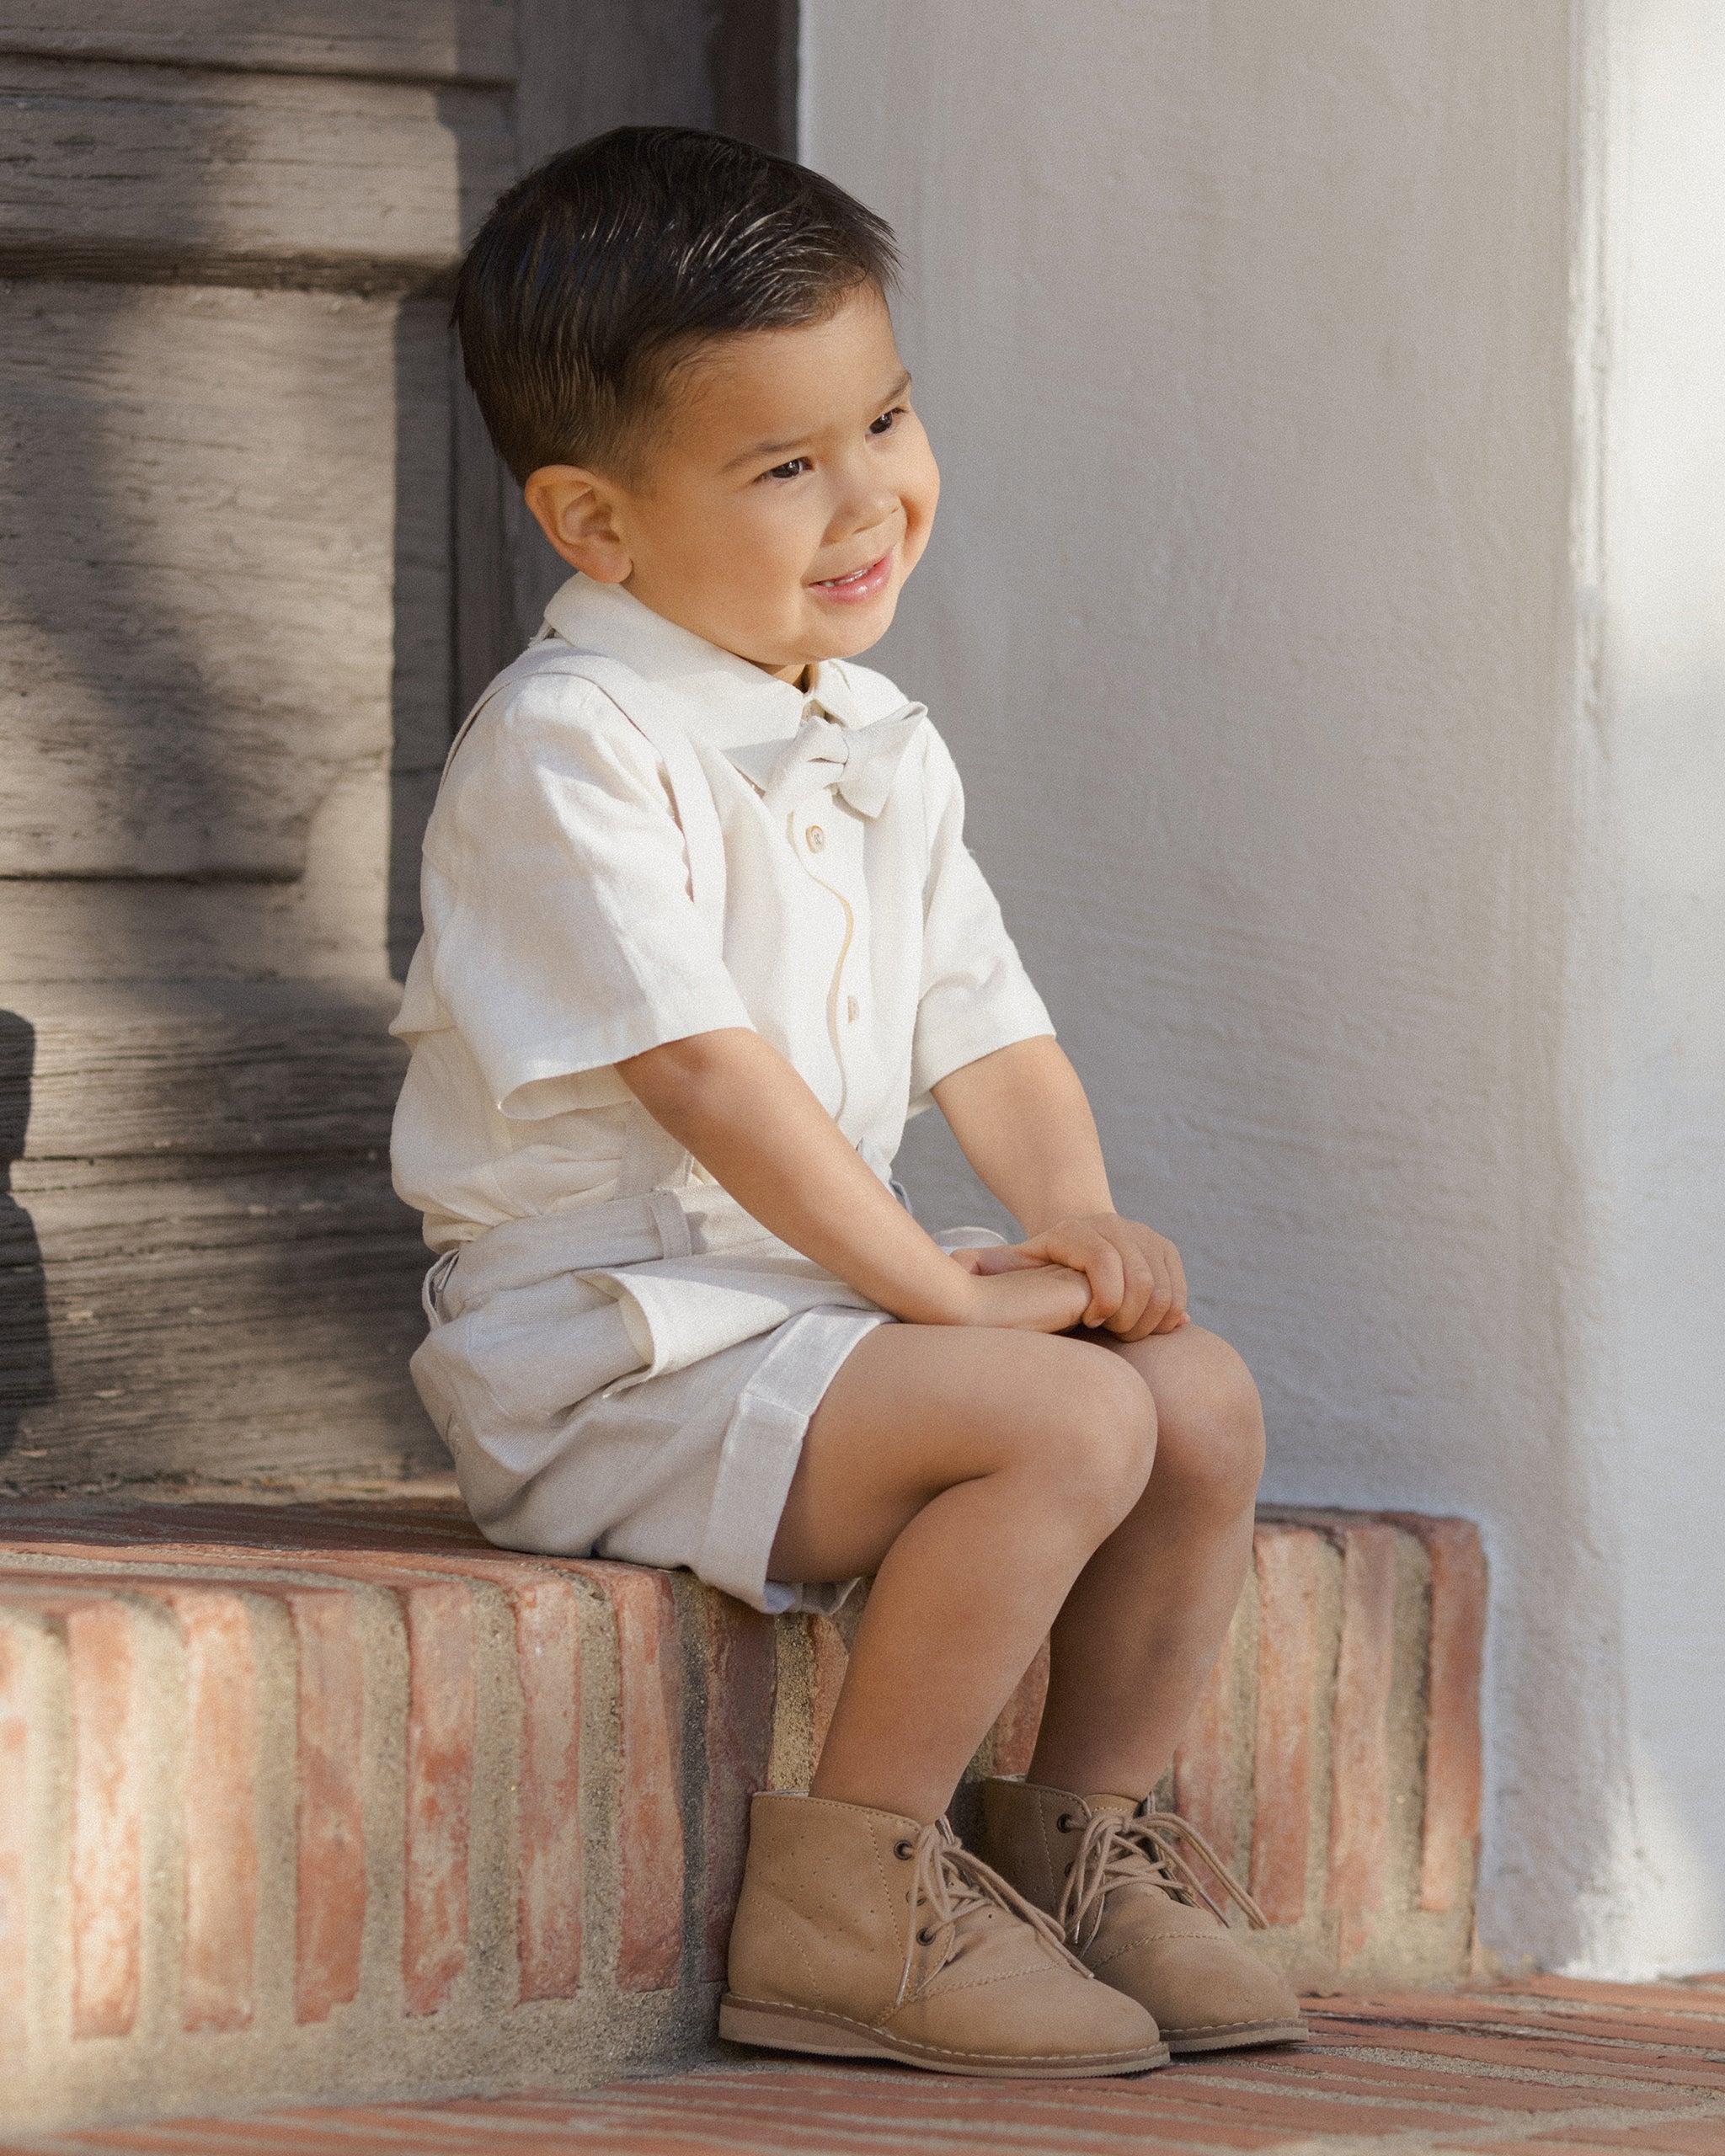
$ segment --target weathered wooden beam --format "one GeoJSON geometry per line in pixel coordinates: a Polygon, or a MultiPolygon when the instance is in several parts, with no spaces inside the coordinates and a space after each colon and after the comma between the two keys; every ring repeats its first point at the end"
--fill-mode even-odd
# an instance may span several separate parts
{"type": "Polygon", "coordinates": [[[502,90],[13,56],[0,59],[0,125],[8,145],[0,168],[0,271],[15,275],[304,286],[366,291],[441,290],[467,235],[511,173],[514,156],[510,99],[502,90]]]}
{"type": "Polygon", "coordinates": [[[293,879],[305,868],[308,826],[332,790],[372,771],[387,790],[393,743],[398,769],[434,767],[448,738],[448,387],[441,305],[294,293],[51,285],[12,288],[0,388],[13,441],[0,539],[0,875],[293,879]]]}
{"type": "Polygon", "coordinates": [[[98,983],[0,990],[0,1138],[8,1139],[10,1157],[35,1162],[182,1159],[249,1155],[276,1158],[387,1150],[393,1101],[405,1065],[405,1050],[387,1033],[399,997],[390,984],[292,983],[98,983]]]}
{"type": "Polygon", "coordinates": [[[515,77],[513,0],[277,0],[269,8],[246,10],[224,0],[34,0],[24,19],[0,22],[0,53],[415,80],[509,85],[515,77]]]}
{"type": "Polygon", "coordinates": [[[381,1153],[259,1172],[241,1163],[211,1161],[132,1180],[104,1161],[83,1171],[53,1164],[15,1171],[13,1201],[0,1207],[0,1487],[45,1488],[190,1476],[218,1479],[441,1465],[441,1450],[412,1390],[406,1363],[422,1331],[416,1282],[427,1258],[390,1187],[381,1153]]]}

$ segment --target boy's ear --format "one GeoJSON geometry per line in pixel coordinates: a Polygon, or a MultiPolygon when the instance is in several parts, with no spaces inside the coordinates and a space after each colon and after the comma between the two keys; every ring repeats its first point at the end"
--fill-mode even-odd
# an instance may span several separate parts
{"type": "Polygon", "coordinates": [[[600,476],[579,467],[551,464],[531,472],[523,488],[525,503],[558,555],[598,583],[622,583],[633,572],[633,561],[617,526],[614,492],[600,476]]]}

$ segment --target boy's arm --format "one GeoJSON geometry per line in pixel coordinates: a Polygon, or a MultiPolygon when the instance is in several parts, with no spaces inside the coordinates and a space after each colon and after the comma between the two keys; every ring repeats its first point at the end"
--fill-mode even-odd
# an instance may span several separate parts
{"type": "Polygon", "coordinates": [[[1055,1040],[1044,1036],[1024,1039],[960,1067],[932,1086],[932,1094],[980,1178],[1018,1220],[1028,1240],[1010,1251],[980,1253],[975,1262],[985,1268],[1025,1263],[1059,1263],[1086,1273],[1093,1292],[1082,1321],[1130,1340],[1175,1330],[1187,1321],[1184,1273],[1173,1243],[1141,1224],[1123,1220],[1115,1214],[1095,1123],[1081,1080],[1055,1040]]]}
{"type": "Polygon", "coordinates": [[[645,1108],[766,1228],[895,1315],[917,1323],[985,1325],[1058,1332],[1076,1323],[1092,1298],[1087,1279],[1056,1261],[990,1276],[943,1251],[861,1160],[799,1074],[777,1051],[750,1029],[724,1028],[670,1043],[617,1064],[618,1075],[645,1108]]]}

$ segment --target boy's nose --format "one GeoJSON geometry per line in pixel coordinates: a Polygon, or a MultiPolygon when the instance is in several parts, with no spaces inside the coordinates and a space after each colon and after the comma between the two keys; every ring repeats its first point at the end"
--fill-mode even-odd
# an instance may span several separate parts
{"type": "Polygon", "coordinates": [[[899,520],[900,500],[896,491],[873,483],[843,497],[836,508],[828,531],[829,539],[850,539],[879,527],[884,531],[899,520]]]}

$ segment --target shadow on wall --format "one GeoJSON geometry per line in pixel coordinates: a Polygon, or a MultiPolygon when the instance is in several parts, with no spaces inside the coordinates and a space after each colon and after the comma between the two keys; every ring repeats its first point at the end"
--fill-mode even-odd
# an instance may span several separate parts
{"type": "Polygon", "coordinates": [[[22,1157],[29,1114],[35,1047],[35,1028],[22,1016],[0,1010],[0,1468],[13,1451],[24,1415],[54,1397],[55,1387],[41,1251],[31,1217],[10,1193],[10,1168],[22,1157]]]}

